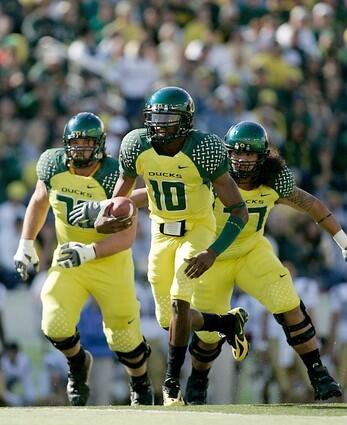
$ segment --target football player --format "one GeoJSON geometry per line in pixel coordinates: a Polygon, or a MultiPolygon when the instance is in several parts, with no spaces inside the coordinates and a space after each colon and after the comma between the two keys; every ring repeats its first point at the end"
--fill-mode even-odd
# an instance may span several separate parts
{"type": "MultiPolygon", "coordinates": [[[[120,152],[121,174],[112,196],[126,196],[134,186],[137,176],[142,176],[146,184],[152,227],[152,242],[149,256],[148,273],[156,304],[156,315],[160,326],[169,330],[169,349],[167,370],[163,387],[164,405],[184,404],[179,381],[180,371],[185,358],[191,328],[207,331],[200,337],[208,343],[215,343],[214,356],[219,354],[223,340],[216,331],[221,332],[230,344],[234,345],[235,331],[244,342],[244,349],[233,352],[236,357],[244,358],[248,351],[248,345],[244,338],[243,327],[247,319],[247,313],[239,307],[227,314],[230,307],[225,305],[218,311],[208,309],[209,299],[200,300],[203,314],[190,310],[190,304],[199,294],[198,278],[211,267],[215,260],[237,237],[248,219],[247,210],[236,185],[228,170],[229,164],[226,150],[221,139],[215,135],[193,129],[194,104],[192,98],[184,89],[177,87],[164,87],[152,93],[145,106],[145,128],[133,130],[124,137],[120,152]],[[213,196],[211,185],[217,193],[225,209],[227,219],[219,237],[215,239],[215,220],[213,212],[213,196]]],[[[90,203],[76,207],[71,216],[73,221],[94,223],[97,212],[90,203]]],[[[190,351],[199,350],[194,343],[190,351]]]]}
{"type": "Polygon", "coordinates": [[[72,117],[65,126],[63,137],[64,147],[45,151],[41,156],[37,165],[38,181],[26,212],[20,243],[14,258],[16,268],[25,281],[28,276],[28,269],[31,264],[38,271],[39,259],[35,249],[34,242],[45,221],[49,208],[53,209],[58,244],[41,295],[43,308],[42,315],[42,331],[54,347],[65,354],[69,367],[67,393],[71,405],[82,406],[87,403],[89,392],[88,380],[93,360],[92,355],[81,346],[79,334],[76,328],[82,308],[90,295],[94,297],[102,312],[104,331],[110,349],[116,353],[120,362],[124,364],[130,379],[130,396],[132,405],[148,405],[153,404],[152,388],[146,372],[146,360],[150,353],[150,349],[141,333],[140,325],[139,304],[136,298],[134,280],[134,269],[130,247],[134,241],[136,230],[135,222],[125,230],[111,236],[99,234],[95,229],[72,226],[69,213],[76,204],[89,200],[96,201],[111,197],[116,182],[119,176],[119,163],[105,154],[105,133],[103,124],[99,117],[90,112],[82,112],[72,117]]]}
{"type": "MultiPolygon", "coordinates": [[[[277,204],[286,205],[307,214],[332,236],[341,249],[345,260],[347,256],[347,237],[333,215],[319,199],[297,187],[292,174],[276,151],[270,148],[266,131],[259,123],[243,121],[230,128],[224,138],[224,142],[229,154],[231,168],[230,172],[237,184],[248,208],[249,220],[235,242],[226,249],[217,259],[212,268],[199,279],[200,297],[194,299],[193,307],[200,309],[206,307],[206,301],[222,309],[224,304],[229,304],[234,284],[263,304],[283,328],[288,344],[292,346],[305,364],[314,392],[315,399],[325,400],[331,397],[342,396],[339,386],[329,374],[327,368],[322,364],[316,338],[316,331],[303,302],[299,299],[288,270],[280,261],[275,254],[270,243],[264,235],[264,229],[270,210],[277,204]]],[[[205,353],[205,357],[193,354],[193,362],[192,373],[188,380],[185,397],[188,404],[205,404],[206,400],[208,382],[207,375],[213,361],[213,345],[209,349],[211,356],[205,353]]],[[[228,218],[223,203],[217,198],[215,204],[215,214],[217,221],[217,235],[221,232],[228,218]]],[[[194,339],[202,339],[198,332],[194,339]]]]}

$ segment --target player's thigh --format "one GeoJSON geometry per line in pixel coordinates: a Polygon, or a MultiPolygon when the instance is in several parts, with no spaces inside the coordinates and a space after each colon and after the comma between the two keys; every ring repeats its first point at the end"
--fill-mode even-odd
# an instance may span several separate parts
{"type": "MultiPolygon", "coordinates": [[[[234,260],[217,260],[210,269],[194,282],[194,290],[192,300],[192,307],[202,312],[221,314],[226,314],[230,309],[230,305],[234,284],[234,260]]],[[[212,344],[218,342],[221,338],[217,332],[210,332],[202,331],[197,333],[199,339],[208,344],[212,344]]]]}
{"type": "Polygon", "coordinates": [[[99,305],[103,318],[103,325],[106,338],[111,350],[116,351],[128,352],[133,350],[140,344],[143,339],[140,326],[140,306],[136,296],[134,277],[134,268],[131,253],[130,251],[124,251],[116,255],[112,262],[108,260],[98,264],[98,269],[94,269],[95,277],[91,293],[99,305]]]}
{"type": "Polygon", "coordinates": [[[220,314],[224,314],[230,310],[230,302],[234,285],[233,260],[217,260],[210,269],[205,272],[199,279],[194,279],[193,286],[192,307],[202,312],[220,314]]]}
{"type": "Polygon", "coordinates": [[[78,268],[70,269],[65,269],[55,266],[50,269],[46,280],[41,291],[42,311],[42,329],[44,334],[52,338],[63,338],[71,336],[75,333],[75,329],[79,319],[81,310],[88,297],[88,291],[83,285],[83,280],[78,272],[78,268]]]}
{"type": "Polygon", "coordinates": [[[102,261],[97,263],[90,272],[93,276],[91,284],[89,286],[91,295],[95,298],[100,308],[103,315],[104,321],[116,316],[123,317],[127,320],[129,320],[137,315],[139,310],[138,303],[136,297],[134,271],[134,266],[131,251],[127,250],[119,253],[111,259],[106,258],[102,261]]]}
{"type": "Polygon", "coordinates": [[[165,292],[169,292],[174,274],[174,270],[176,250],[178,247],[178,238],[161,234],[156,226],[152,225],[152,235],[151,244],[148,261],[148,278],[157,293],[165,292]]]}
{"type": "Polygon", "coordinates": [[[174,276],[175,257],[178,246],[178,238],[171,237],[163,235],[157,231],[152,234],[152,240],[148,264],[148,278],[151,285],[153,295],[155,303],[155,312],[157,320],[160,326],[164,328],[169,326],[171,315],[171,309],[170,292],[174,276]]]}
{"type": "Polygon", "coordinates": [[[215,237],[214,229],[209,227],[205,227],[199,224],[195,226],[192,230],[188,231],[186,235],[180,240],[180,244],[176,251],[175,260],[175,271],[173,281],[171,288],[171,299],[180,299],[189,302],[191,302],[193,291],[193,287],[197,281],[197,279],[192,279],[186,276],[185,271],[187,264],[185,260],[194,256],[198,253],[208,248],[213,241],[215,237]]]}
{"type": "Polygon", "coordinates": [[[236,284],[245,292],[258,300],[272,313],[281,313],[289,311],[295,308],[299,305],[300,301],[293,284],[289,270],[282,264],[275,254],[270,244],[266,242],[260,242],[254,250],[238,260],[237,274],[235,280],[236,284]]]}

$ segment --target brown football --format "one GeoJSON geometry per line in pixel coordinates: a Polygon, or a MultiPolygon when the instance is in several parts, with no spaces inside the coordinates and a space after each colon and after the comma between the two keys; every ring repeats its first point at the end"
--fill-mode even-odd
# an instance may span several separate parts
{"type": "Polygon", "coordinates": [[[110,204],[106,209],[105,211],[105,215],[111,217],[124,217],[131,216],[135,213],[136,209],[136,206],[129,198],[120,196],[113,199],[110,204]]]}

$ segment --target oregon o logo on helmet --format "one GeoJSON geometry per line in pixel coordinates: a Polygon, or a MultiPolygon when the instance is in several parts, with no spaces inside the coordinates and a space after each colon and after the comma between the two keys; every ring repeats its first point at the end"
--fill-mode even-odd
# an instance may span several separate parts
{"type": "Polygon", "coordinates": [[[82,134],[82,132],[80,131],[73,131],[72,134],[72,138],[79,138],[82,134]]]}

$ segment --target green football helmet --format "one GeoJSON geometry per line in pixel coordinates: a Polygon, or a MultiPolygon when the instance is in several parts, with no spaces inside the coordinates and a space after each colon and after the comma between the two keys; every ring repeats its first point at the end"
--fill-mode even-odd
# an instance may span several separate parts
{"type": "Polygon", "coordinates": [[[178,87],[164,87],[153,93],[146,102],[144,110],[145,122],[145,126],[147,130],[147,134],[151,142],[169,143],[182,136],[186,136],[191,131],[195,108],[193,100],[187,91],[178,87]]]}
{"type": "Polygon", "coordinates": [[[105,156],[105,144],[106,134],[104,128],[104,124],[98,116],[89,112],[81,112],[71,118],[64,128],[63,137],[64,148],[69,161],[78,168],[86,167],[99,160],[105,156]],[[91,146],[71,146],[71,141],[78,139],[90,139],[95,143],[91,146]],[[92,155],[85,155],[90,151],[92,155]]]}
{"type": "Polygon", "coordinates": [[[224,137],[224,143],[229,153],[230,160],[233,176],[239,179],[246,179],[250,178],[255,179],[260,174],[261,167],[269,153],[269,145],[267,133],[263,126],[258,123],[249,121],[243,121],[230,128],[224,137]],[[240,161],[237,156],[238,153],[258,153],[258,159],[250,161],[243,159],[240,161]]]}

